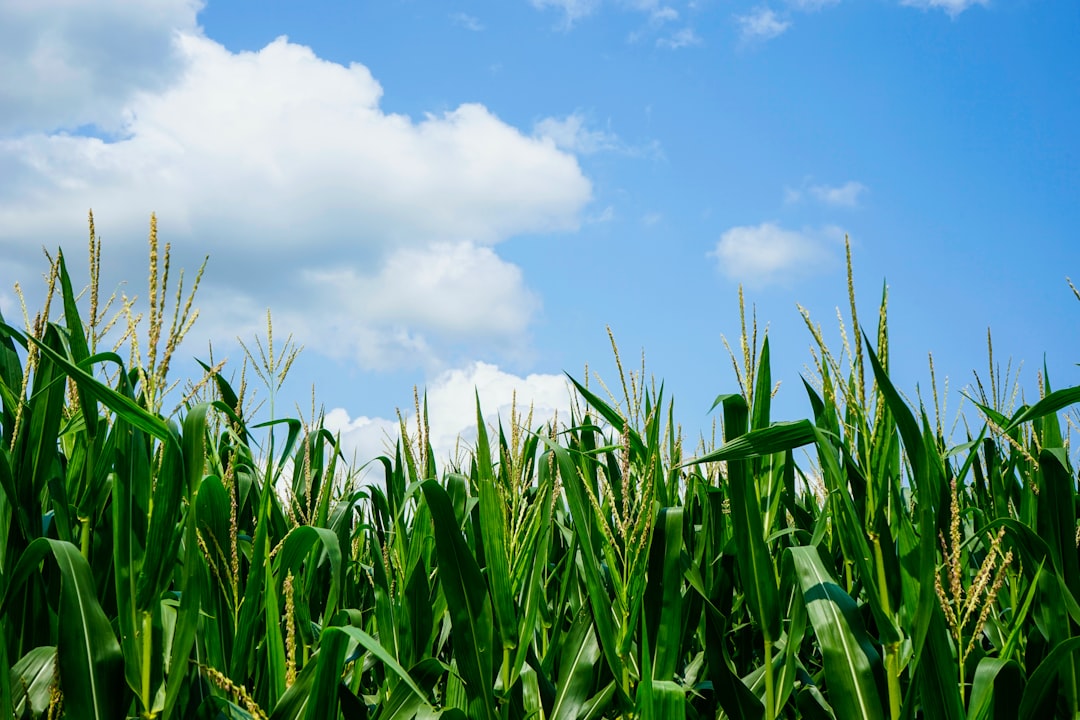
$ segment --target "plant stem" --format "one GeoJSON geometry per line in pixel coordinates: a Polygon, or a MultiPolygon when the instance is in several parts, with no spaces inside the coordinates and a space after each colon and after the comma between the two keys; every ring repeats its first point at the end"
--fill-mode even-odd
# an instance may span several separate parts
{"type": "MultiPolygon", "coordinates": [[[[901,690],[899,680],[899,658],[900,642],[886,644],[884,648],[885,652],[885,662],[888,687],[890,715],[891,720],[899,720],[901,709],[901,690]]],[[[879,597],[882,607],[888,616],[892,618],[892,613],[887,583],[887,578],[880,538],[875,536],[873,542],[873,548],[877,570],[877,577],[879,597]]]]}
{"type": "Polygon", "coordinates": [[[91,519],[89,518],[79,518],[80,522],[80,549],[82,556],[89,561],[90,538],[91,526],[90,527],[91,519]]]}
{"type": "Polygon", "coordinates": [[[899,720],[901,711],[901,691],[899,679],[899,658],[900,642],[890,643],[885,646],[885,659],[888,684],[890,716],[891,720],[899,720]]]}
{"type": "Polygon", "coordinates": [[[144,612],[142,620],[142,653],[141,676],[141,689],[142,699],[149,711],[153,704],[153,700],[150,695],[152,642],[152,620],[150,612],[144,612]]]}
{"type": "Polygon", "coordinates": [[[764,669],[765,685],[765,694],[766,716],[767,720],[774,720],[776,713],[774,691],[774,680],[772,662],[772,656],[773,642],[767,639],[764,644],[764,651],[765,665],[764,669]]]}

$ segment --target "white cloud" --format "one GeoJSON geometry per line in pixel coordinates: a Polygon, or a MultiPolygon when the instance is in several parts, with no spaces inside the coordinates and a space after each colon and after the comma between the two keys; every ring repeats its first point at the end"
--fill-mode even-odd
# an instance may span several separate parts
{"type": "Polygon", "coordinates": [[[691,27],[686,27],[666,37],[657,40],[657,46],[659,47],[673,50],[702,44],[702,40],[691,27]]]}
{"type": "Polygon", "coordinates": [[[817,231],[797,231],[784,229],[773,223],[767,222],[756,226],[738,226],[725,231],[709,256],[716,259],[719,270],[729,278],[750,285],[761,286],[813,272],[831,259],[832,248],[837,237],[843,237],[843,232],[833,226],[817,231]]]}
{"type": "Polygon", "coordinates": [[[800,202],[804,197],[808,196],[821,203],[830,206],[852,208],[858,206],[860,198],[869,189],[863,184],[856,181],[849,181],[841,185],[833,186],[822,184],[812,184],[806,181],[800,189],[785,188],[785,203],[792,203],[800,202]]]}
{"type": "Polygon", "coordinates": [[[922,9],[940,9],[945,11],[949,16],[954,18],[966,10],[977,5],[986,6],[989,4],[989,0],[902,0],[901,4],[922,9]]]}
{"type": "Polygon", "coordinates": [[[329,317],[288,311],[281,316],[289,331],[296,333],[306,327],[306,334],[322,338],[323,349],[337,356],[351,358],[365,368],[386,369],[411,365],[438,365],[439,358],[432,350],[432,341],[440,346],[467,341],[474,348],[488,346],[509,351],[511,344],[522,340],[530,320],[541,302],[526,286],[520,268],[499,258],[491,248],[465,243],[445,243],[426,248],[407,248],[391,253],[376,273],[369,274],[355,268],[322,268],[302,271],[299,289],[314,307],[337,309],[329,317]]]}
{"type": "MultiPolygon", "coordinates": [[[[570,393],[565,375],[533,374],[522,377],[502,371],[498,366],[481,362],[475,363],[440,373],[426,386],[431,445],[440,466],[449,458],[453,458],[456,446],[463,450],[474,447],[476,436],[476,393],[478,393],[485,420],[490,427],[500,418],[508,431],[512,405],[516,401],[517,412],[526,417],[531,404],[533,411],[531,430],[537,429],[554,418],[556,411],[562,420],[569,419],[570,393]]],[[[326,413],[326,427],[332,432],[340,432],[345,456],[350,459],[355,452],[358,461],[363,462],[387,452],[387,443],[394,444],[399,436],[398,420],[363,417],[352,418],[345,408],[336,408],[326,413]]],[[[405,413],[408,432],[415,432],[416,422],[415,411],[405,413]]]]}
{"type": "MultiPolygon", "coordinates": [[[[190,267],[208,251],[212,259],[201,297],[203,326],[229,329],[228,337],[259,327],[268,304],[285,323],[293,313],[299,340],[315,350],[367,347],[356,359],[369,368],[404,355],[418,365],[440,356],[439,342],[478,335],[495,345],[517,342],[537,305],[518,268],[501,260],[490,246],[516,234],[575,230],[592,193],[575,157],[547,139],[528,136],[475,103],[415,120],[380,109],[382,88],[363,64],[345,66],[320,59],[309,49],[280,38],[258,52],[233,53],[200,35],[177,33],[174,48],[184,65],[175,83],[161,90],[144,90],[116,105],[115,114],[125,119],[120,140],[112,141],[54,133],[0,135],[0,259],[6,264],[34,257],[40,244],[85,237],[85,211],[93,207],[108,262],[126,278],[143,277],[144,263],[133,249],[144,245],[147,216],[156,209],[163,241],[172,241],[176,264],[190,267]],[[437,307],[426,315],[416,307],[422,299],[437,307]],[[327,328],[341,328],[332,338],[317,333],[327,328]]],[[[22,112],[4,105],[1,114],[22,112]]]]}
{"type": "Polygon", "coordinates": [[[788,6],[796,10],[804,12],[814,12],[819,11],[827,7],[839,4],[840,0],[787,0],[788,6]]]}
{"type": "Polygon", "coordinates": [[[447,238],[494,242],[522,231],[572,229],[591,189],[573,158],[504,124],[481,105],[469,104],[419,121],[383,112],[378,106],[383,90],[363,65],[344,66],[320,60],[310,49],[278,39],[259,52],[233,54],[211,40],[183,35],[179,42],[190,64],[180,83],[161,94],[144,95],[127,108],[126,140],[112,143],[81,137],[34,135],[0,141],[0,162],[14,164],[21,184],[5,187],[2,198],[10,234],[21,232],[24,217],[32,223],[58,206],[98,208],[111,218],[128,217],[143,225],[147,207],[157,206],[164,215],[184,221],[193,232],[217,234],[241,225],[249,239],[263,249],[295,244],[301,231],[308,246],[334,239],[351,223],[355,244],[369,246],[394,241],[419,243],[447,238]],[[22,195],[19,209],[5,202],[13,193],[22,195]]]}
{"type": "MultiPolygon", "coordinates": [[[[340,433],[341,448],[344,458],[351,464],[355,460],[357,465],[353,470],[358,470],[360,466],[383,454],[393,457],[391,449],[400,436],[399,421],[363,416],[352,418],[344,408],[334,408],[325,413],[324,427],[336,436],[340,433]]],[[[364,476],[370,478],[380,476],[369,466],[364,476]]]]}
{"type": "Polygon", "coordinates": [[[6,322],[18,328],[21,323],[21,318],[16,316],[17,308],[16,302],[14,296],[6,292],[5,289],[0,289],[0,315],[3,315],[6,322]]]}
{"type": "Polygon", "coordinates": [[[0,3],[0,100],[0,133],[97,125],[109,131],[119,128],[123,121],[122,106],[136,93],[158,91],[172,82],[184,68],[184,59],[172,42],[176,32],[197,32],[196,16],[203,4],[200,0],[99,0],[91,3],[74,0],[28,0],[0,3]]]}
{"type": "Polygon", "coordinates": [[[451,19],[454,24],[465,29],[475,32],[479,32],[485,30],[484,26],[477,17],[461,12],[451,14],[451,19]]]}
{"type": "Polygon", "coordinates": [[[867,189],[864,184],[854,181],[849,181],[840,186],[816,185],[810,186],[808,190],[817,200],[828,205],[842,207],[854,207],[858,204],[859,198],[867,189]]]}
{"type": "Polygon", "coordinates": [[[607,205],[602,211],[587,218],[587,222],[594,224],[606,223],[614,220],[616,216],[614,208],[612,205],[607,205]]]}
{"type": "Polygon", "coordinates": [[[551,141],[559,149],[582,155],[587,155],[603,152],[612,152],[634,157],[662,157],[663,153],[658,141],[635,145],[624,142],[617,134],[608,130],[590,128],[586,118],[582,113],[576,112],[564,117],[547,117],[534,124],[533,137],[551,141]]]}
{"type": "Polygon", "coordinates": [[[577,21],[593,14],[600,4],[600,0],[531,0],[531,4],[539,10],[552,9],[562,12],[564,19],[564,25],[568,30],[577,21]]]}
{"type": "Polygon", "coordinates": [[[575,112],[563,118],[549,117],[541,120],[534,125],[534,133],[536,137],[550,139],[559,149],[582,154],[592,154],[597,152],[622,150],[624,146],[616,134],[603,130],[591,130],[586,125],[586,118],[581,114],[575,112]]]}
{"type": "Polygon", "coordinates": [[[650,22],[657,24],[661,24],[679,19],[679,12],[670,6],[661,6],[655,8],[650,11],[650,22]]]}
{"type": "Polygon", "coordinates": [[[740,35],[743,41],[766,41],[779,36],[792,26],[791,21],[783,19],[772,10],[768,8],[757,8],[749,13],[736,16],[736,21],[740,28],[740,35]]]}

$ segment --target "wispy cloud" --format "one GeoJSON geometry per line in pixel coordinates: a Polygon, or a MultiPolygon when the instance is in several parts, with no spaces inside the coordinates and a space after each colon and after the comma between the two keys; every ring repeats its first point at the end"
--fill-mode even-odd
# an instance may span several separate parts
{"type": "Polygon", "coordinates": [[[841,185],[835,186],[823,184],[816,184],[804,183],[803,187],[799,189],[786,188],[785,193],[785,201],[789,203],[799,202],[806,196],[824,204],[835,207],[856,207],[859,203],[860,197],[869,190],[864,184],[856,181],[849,181],[841,185]]]}
{"type": "Polygon", "coordinates": [[[839,4],[840,0],[787,0],[788,6],[794,10],[805,12],[815,12],[827,7],[839,4]]]}
{"type": "Polygon", "coordinates": [[[933,9],[940,9],[944,11],[951,17],[955,18],[966,10],[977,5],[988,6],[988,0],[902,0],[901,4],[926,10],[933,9]]]}
{"type": "Polygon", "coordinates": [[[666,37],[659,38],[656,43],[658,47],[674,50],[682,48],[694,46],[702,44],[702,40],[692,28],[686,27],[666,37]]]}
{"type": "Polygon", "coordinates": [[[860,197],[867,189],[864,184],[854,181],[850,181],[840,186],[814,185],[809,188],[809,192],[819,201],[832,206],[849,207],[855,207],[858,203],[860,197]]]}
{"type": "Polygon", "coordinates": [[[679,12],[670,6],[661,6],[650,11],[650,22],[661,24],[679,19],[679,12]]]}
{"type": "Polygon", "coordinates": [[[563,13],[563,27],[568,30],[578,21],[594,13],[600,4],[600,0],[530,0],[534,7],[541,10],[552,9],[563,13]]]}
{"type": "Polygon", "coordinates": [[[470,31],[477,32],[483,31],[485,28],[477,17],[461,12],[451,14],[451,21],[456,25],[470,31]]]}
{"type": "MultiPolygon", "coordinates": [[[[614,220],[616,216],[614,208],[612,205],[607,205],[601,212],[587,216],[585,222],[592,224],[597,224],[606,223],[614,220]]],[[[0,296],[0,303],[2,303],[3,298],[0,296]]]]}
{"type": "Polygon", "coordinates": [[[594,129],[589,127],[586,116],[578,111],[564,117],[550,117],[542,119],[534,125],[534,137],[550,139],[557,148],[581,155],[588,155],[604,152],[613,152],[633,156],[658,156],[662,154],[658,143],[654,142],[641,145],[632,145],[621,140],[617,134],[608,129],[594,129]]]}
{"type": "Polygon", "coordinates": [[[792,26],[792,21],[783,18],[771,9],[762,7],[743,15],[736,16],[736,21],[740,29],[740,37],[744,42],[765,41],[778,37],[792,26]]]}

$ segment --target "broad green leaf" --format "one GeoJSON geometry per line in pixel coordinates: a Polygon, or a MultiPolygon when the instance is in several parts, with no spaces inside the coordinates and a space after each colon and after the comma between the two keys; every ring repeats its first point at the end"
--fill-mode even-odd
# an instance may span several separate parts
{"type": "Polygon", "coordinates": [[[726,442],[716,450],[684,463],[682,467],[703,463],[768,456],[774,453],[798,448],[814,442],[815,436],[813,424],[806,419],[788,422],[777,422],[767,427],[753,430],[726,442]]]}
{"type": "Polygon", "coordinates": [[[494,662],[493,621],[491,605],[486,586],[476,561],[462,537],[452,503],[445,490],[434,480],[423,481],[422,488],[434,523],[439,575],[449,608],[456,659],[471,705],[476,705],[483,719],[493,720],[497,717],[493,694],[494,662]]]}
{"type": "Polygon", "coordinates": [[[324,630],[320,638],[318,656],[316,660],[316,669],[312,683],[312,689],[307,703],[305,716],[306,720],[325,720],[338,717],[339,701],[338,688],[341,683],[341,676],[346,656],[349,652],[351,640],[350,636],[344,632],[344,628],[331,627],[324,630]]]}
{"type": "Polygon", "coordinates": [[[765,714],[765,708],[761,701],[743,681],[731,670],[725,635],[727,620],[710,602],[705,601],[705,652],[708,659],[708,675],[712,683],[713,691],[720,707],[730,718],[744,718],[748,720],[761,720],[765,714]]]}
{"type": "MultiPolygon", "coordinates": [[[[542,437],[550,452],[554,454],[561,478],[566,499],[574,522],[573,531],[578,541],[585,584],[601,649],[613,675],[620,678],[623,674],[623,663],[619,655],[612,606],[613,600],[602,579],[600,565],[593,544],[593,511],[583,487],[583,481],[568,451],[564,448],[542,437]]],[[[540,461],[546,461],[546,454],[540,461]]]]}
{"type": "MultiPolygon", "coordinates": [[[[358,628],[349,626],[344,626],[339,628],[329,628],[325,633],[333,630],[342,632],[370,653],[398,676],[404,686],[401,690],[408,689],[425,704],[429,704],[427,692],[420,687],[408,672],[387,651],[376,639],[358,628]]],[[[431,667],[429,663],[421,666],[426,675],[431,673],[431,667]]]]}
{"type": "Polygon", "coordinates": [[[14,698],[13,717],[18,717],[43,714],[49,705],[50,697],[50,688],[53,682],[56,667],[57,651],[54,646],[41,646],[31,650],[18,661],[11,669],[11,686],[15,689],[14,698]]]}
{"type": "Polygon", "coordinates": [[[476,479],[480,513],[480,525],[487,575],[490,586],[494,611],[502,647],[507,650],[516,648],[518,641],[518,624],[517,611],[511,584],[506,533],[507,513],[506,499],[500,495],[500,489],[492,472],[490,447],[478,394],[476,398],[477,444],[474,459],[477,474],[476,479]]]}
{"type": "Polygon", "coordinates": [[[125,710],[126,693],[123,678],[123,660],[119,645],[98,600],[90,567],[74,545],[63,541],[40,537],[27,547],[14,570],[0,609],[0,616],[4,615],[13,590],[21,586],[46,556],[52,555],[60,574],[59,602],[56,646],[57,662],[62,679],[65,702],[83,711],[83,717],[104,720],[122,716],[125,710]]]}
{"type": "Polygon", "coordinates": [[[882,702],[878,692],[875,675],[881,672],[881,658],[867,635],[856,603],[837,584],[823,563],[817,549],[813,547],[794,547],[787,550],[793,562],[801,591],[822,655],[829,692],[829,701],[840,717],[873,719],[884,717],[882,702]]]}
{"type": "Polygon", "coordinates": [[[1080,652],[1080,637],[1073,637],[1058,644],[1030,674],[1020,704],[1018,717],[1022,720],[1040,720],[1054,711],[1054,697],[1051,693],[1057,680],[1062,673],[1069,672],[1077,652],[1080,652]]]}
{"type": "Polygon", "coordinates": [[[587,701],[593,681],[594,668],[601,655],[589,613],[583,610],[577,616],[569,632],[564,638],[559,659],[559,672],[555,699],[550,716],[551,720],[573,720],[579,717],[580,711],[587,701]]]}
{"type": "Polygon", "coordinates": [[[1019,717],[1019,706],[1025,683],[1022,671],[1015,661],[992,657],[983,657],[976,668],[968,709],[968,720],[982,720],[989,717],[997,718],[1010,718],[1019,717]]]}
{"type": "Polygon", "coordinates": [[[681,641],[682,629],[682,575],[681,560],[683,532],[683,509],[679,507],[660,508],[656,522],[649,558],[649,583],[646,589],[644,615],[649,633],[649,646],[647,651],[652,653],[653,678],[659,681],[673,678],[680,660],[684,655],[681,641]]]}
{"type": "Polygon", "coordinates": [[[1025,423],[1053,414],[1069,406],[1080,402],[1080,387],[1073,387],[1052,392],[1048,394],[1032,406],[1020,408],[1004,428],[1004,432],[1008,433],[1018,428],[1025,423]]]}
{"type": "MultiPolygon", "coordinates": [[[[736,555],[746,594],[746,600],[755,619],[759,623],[766,642],[773,643],[780,637],[781,621],[776,576],[771,555],[765,539],[757,488],[747,460],[740,458],[732,458],[727,461],[728,480],[727,486],[731,501],[731,517],[736,539],[736,555]]],[[[747,407],[745,399],[737,394],[723,397],[725,440],[729,443],[746,433],[747,407]]]]}

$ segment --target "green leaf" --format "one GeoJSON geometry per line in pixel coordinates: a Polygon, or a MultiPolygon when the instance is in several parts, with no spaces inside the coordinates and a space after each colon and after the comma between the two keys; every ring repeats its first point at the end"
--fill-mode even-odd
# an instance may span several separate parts
{"type": "Polygon", "coordinates": [[[992,657],[983,657],[976,668],[968,710],[968,720],[982,720],[989,717],[998,719],[1019,717],[1019,706],[1025,684],[1023,674],[1019,666],[1015,661],[992,657]]]}
{"type": "Polygon", "coordinates": [[[10,670],[11,684],[16,690],[14,696],[13,717],[21,717],[25,715],[42,715],[47,709],[50,699],[50,690],[54,677],[57,655],[56,647],[50,646],[41,646],[31,650],[18,661],[10,670]]]}
{"type": "Polygon", "coordinates": [[[792,560],[809,616],[822,653],[830,703],[840,717],[873,719],[885,717],[875,678],[881,670],[881,658],[866,633],[857,605],[851,597],[838,586],[823,563],[816,547],[792,547],[787,551],[792,560]]]}
{"type": "Polygon", "coordinates": [[[726,442],[717,450],[682,464],[681,467],[704,463],[767,456],[777,452],[795,449],[814,442],[816,437],[813,424],[806,419],[797,421],[777,422],[767,427],[753,430],[726,442]]]}
{"type": "MultiPolygon", "coordinates": [[[[85,361],[90,354],[82,323],[79,315],[75,297],[62,251],[60,251],[57,258],[64,308],[64,318],[67,325],[69,345],[73,360],[77,363],[85,361]]],[[[79,386],[78,396],[88,437],[92,440],[96,436],[98,419],[97,408],[92,395],[85,387],[79,386]]]]}
{"type": "Polygon", "coordinates": [[[21,586],[47,555],[52,555],[60,572],[60,590],[56,649],[65,700],[69,707],[79,708],[86,719],[103,720],[122,717],[126,708],[126,694],[123,677],[123,660],[117,640],[98,600],[90,566],[72,543],[46,538],[38,538],[27,547],[14,570],[0,609],[0,616],[4,615],[13,590],[21,586]]]}
{"type": "Polygon", "coordinates": [[[1052,392],[1048,394],[1032,406],[1020,408],[1005,427],[1004,432],[1009,433],[1027,422],[1053,414],[1073,404],[1080,402],[1080,387],[1073,387],[1052,392]]]}
{"type": "Polygon", "coordinates": [[[553,720],[573,720],[579,717],[580,711],[587,701],[592,684],[595,665],[601,654],[589,613],[583,609],[577,616],[567,635],[565,635],[559,656],[559,672],[555,700],[549,717],[553,720]]]}
{"type": "Polygon", "coordinates": [[[647,651],[652,653],[653,678],[659,681],[672,679],[683,654],[682,641],[682,578],[681,557],[683,541],[683,508],[679,507],[660,508],[654,531],[648,566],[649,581],[646,589],[644,610],[650,643],[647,651]]]}
{"type": "Polygon", "coordinates": [[[1061,673],[1069,669],[1074,660],[1075,653],[1080,650],[1080,637],[1074,637],[1060,643],[1050,652],[1030,675],[1020,703],[1019,716],[1020,720],[1038,720],[1048,716],[1047,712],[1053,713],[1055,697],[1052,692],[1061,673]]]}
{"type": "Polygon", "coordinates": [[[721,708],[730,718],[743,718],[747,720],[763,720],[765,713],[765,708],[762,702],[746,684],[730,669],[725,634],[727,619],[706,599],[705,604],[705,650],[708,661],[708,674],[712,682],[714,694],[721,708]]]}
{"type": "MultiPolygon", "coordinates": [[[[430,707],[427,692],[423,690],[406,670],[387,651],[376,639],[358,628],[350,626],[345,626],[338,628],[333,628],[323,631],[337,630],[346,634],[369,652],[400,678],[402,684],[426,705],[430,707]]],[[[430,674],[431,669],[430,662],[421,666],[426,674],[430,674]]]]}
{"type": "MultiPolygon", "coordinates": [[[[781,631],[781,619],[776,576],[771,556],[765,539],[758,493],[748,462],[742,458],[729,458],[727,462],[728,480],[727,486],[731,502],[731,519],[735,531],[737,560],[746,595],[746,601],[756,621],[760,624],[765,641],[772,644],[779,638],[781,631]]],[[[747,407],[745,399],[737,394],[723,397],[725,440],[729,443],[746,433],[747,407]]]]}
{"type": "Polygon", "coordinates": [[[470,703],[479,707],[482,719],[493,720],[497,717],[493,697],[494,654],[492,609],[485,582],[475,559],[461,534],[454,508],[446,491],[434,480],[426,480],[421,486],[434,523],[439,575],[450,613],[454,652],[470,703]]]}
{"type": "Polygon", "coordinates": [[[338,688],[341,682],[341,674],[350,643],[350,636],[341,628],[330,627],[324,630],[320,637],[319,648],[312,688],[306,707],[305,720],[322,720],[338,718],[339,701],[338,688]]]}
{"type": "MultiPolygon", "coordinates": [[[[573,531],[578,540],[578,546],[581,550],[581,567],[584,573],[585,584],[601,649],[614,677],[622,677],[623,665],[619,655],[612,609],[613,600],[602,579],[600,568],[593,542],[593,512],[583,485],[583,480],[568,451],[541,435],[542,440],[554,455],[573,522],[573,531]]],[[[546,454],[541,459],[541,464],[547,460],[546,454]]]]}
{"type": "Polygon", "coordinates": [[[491,453],[485,424],[477,393],[476,398],[477,444],[474,462],[477,472],[476,478],[480,512],[480,527],[487,573],[492,595],[495,615],[503,649],[514,649],[518,643],[518,618],[511,583],[506,537],[506,499],[501,495],[491,467],[491,453]]]}

